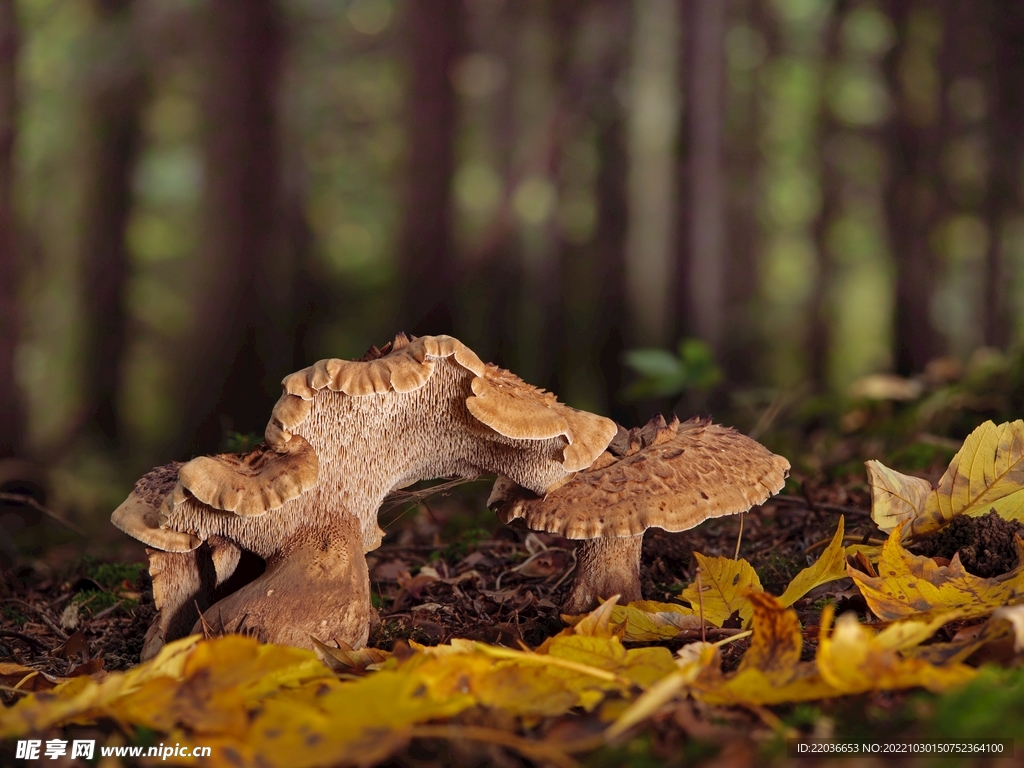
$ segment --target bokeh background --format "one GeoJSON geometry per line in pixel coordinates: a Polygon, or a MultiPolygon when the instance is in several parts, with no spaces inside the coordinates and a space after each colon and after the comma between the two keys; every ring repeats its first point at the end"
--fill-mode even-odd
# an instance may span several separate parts
{"type": "Polygon", "coordinates": [[[140,473],[158,463],[248,443],[264,426],[284,375],[324,357],[354,358],[397,333],[453,333],[476,351],[576,405],[632,424],[656,410],[708,411],[750,430],[790,403],[874,393],[897,399],[1013,355],[1024,327],[1024,3],[1013,0],[0,0],[0,455],[29,458],[47,475],[49,505],[97,531],[140,473]]]}

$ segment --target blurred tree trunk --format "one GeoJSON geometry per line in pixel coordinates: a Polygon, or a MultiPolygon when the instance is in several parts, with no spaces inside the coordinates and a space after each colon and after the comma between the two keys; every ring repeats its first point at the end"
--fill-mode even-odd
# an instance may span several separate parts
{"type": "Polygon", "coordinates": [[[724,40],[725,36],[726,4],[723,0],[690,0],[687,26],[690,52],[689,65],[686,74],[686,107],[690,140],[688,148],[688,215],[684,217],[688,233],[685,305],[689,308],[689,331],[707,343],[719,360],[723,351],[725,327],[725,222],[726,186],[723,165],[725,82],[724,40]]]}
{"type": "MultiPolygon", "coordinates": [[[[841,180],[832,148],[840,128],[827,102],[822,98],[819,108],[820,114],[817,140],[822,204],[813,225],[817,259],[817,268],[811,297],[809,319],[809,358],[811,379],[818,391],[824,391],[828,386],[829,363],[832,341],[830,309],[833,303],[831,292],[834,276],[834,266],[829,241],[829,230],[839,212],[841,180]]],[[[840,65],[839,30],[848,4],[841,0],[826,22],[823,32],[824,82],[828,84],[831,73],[840,65]]]]}
{"type": "Polygon", "coordinates": [[[983,305],[983,338],[986,345],[1005,347],[1010,340],[1011,332],[1006,286],[1005,227],[1011,216],[1021,208],[1021,170],[1024,163],[1024,3],[993,0],[988,5],[994,49],[992,72],[992,112],[988,122],[992,170],[985,207],[990,239],[986,259],[983,305]]]}
{"type": "MultiPolygon", "coordinates": [[[[631,53],[629,36],[623,33],[610,52],[605,76],[594,106],[598,166],[595,191],[597,208],[596,229],[593,243],[595,268],[593,277],[598,287],[597,314],[592,336],[605,389],[605,402],[603,412],[621,424],[634,425],[637,415],[635,406],[623,403],[619,397],[625,382],[622,357],[631,330],[628,297],[626,285],[627,231],[629,216],[628,187],[627,120],[620,99],[615,92],[615,86],[627,69],[631,53]]],[[[627,30],[635,23],[635,4],[625,0],[608,0],[607,5],[608,21],[614,30],[627,30]]]]}
{"type": "MultiPolygon", "coordinates": [[[[726,196],[728,229],[726,254],[725,309],[725,336],[721,361],[727,381],[733,385],[748,385],[754,381],[763,347],[759,339],[759,325],[755,311],[758,289],[758,217],[759,188],[757,170],[762,159],[758,140],[762,127],[757,70],[747,67],[725,91],[733,98],[727,109],[734,122],[723,151],[730,190],[726,196]]],[[[768,35],[770,9],[758,0],[734,0],[730,3],[737,20],[748,25],[765,39],[768,35]]]]}
{"type": "Polygon", "coordinates": [[[938,352],[937,337],[931,320],[930,305],[937,281],[936,272],[940,263],[931,245],[932,233],[940,218],[939,187],[941,132],[938,104],[943,95],[919,80],[921,62],[934,64],[920,42],[910,38],[913,15],[925,8],[937,9],[937,2],[906,0],[888,0],[886,5],[896,29],[897,42],[883,63],[895,107],[888,128],[888,179],[884,195],[890,246],[896,268],[895,345],[895,369],[904,376],[919,371],[938,352]]]}
{"type": "Polygon", "coordinates": [[[627,187],[629,217],[626,238],[626,268],[625,277],[630,326],[628,344],[638,347],[663,347],[671,344],[675,273],[674,254],[678,221],[675,163],[679,118],[678,75],[680,32],[679,8],[674,0],[636,0],[633,4],[632,56],[629,75],[629,106],[627,118],[627,148],[629,161],[627,187]]]}
{"type": "Polygon", "coordinates": [[[597,215],[595,279],[600,287],[597,320],[595,331],[599,362],[606,388],[606,402],[604,412],[620,423],[632,425],[635,410],[620,403],[618,397],[623,385],[623,368],[621,358],[624,350],[628,319],[627,298],[625,287],[626,259],[626,231],[628,216],[626,147],[624,118],[610,97],[598,117],[598,140],[597,215]]]}
{"type": "Polygon", "coordinates": [[[16,453],[21,446],[24,427],[23,403],[16,381],[14,363],[20,328],[20,315],[18,302],[19,268],[13,199],[13,154],[16,129],[16,71],[19,37],[14,0],[0,0],[0,458],[16,453]]]}
{"type": "Polygon", "coordinates": [[[184,409],[178,445],[194,452],[213,450],[227,429],[243,432],[262,431],[279,392],[279,379],[288,371],[293,347],[291,273],[281,254],[283,233],[277,99],[283,42],[283,21],[275,0],[220,0],[207,6],[205,118],[207,122],[205,143],[203,248],[206,262],[202,285],[198,285],[194,333],[178,362],[184,409]]]}
{"type": "Polygon", "coordinates": [[[408,66],[411,79],[408,88],[407,123],[408,150],[405,206],[400,245],[400,278],[402,282],[400,311],[403,328],[415,334],[452,332],[459,269],[454,250],[451,214],[451,188],[455,162],[454,147],[459,109],[450,75],[461,51],[463,6],[458,0],[433,0],[406,4],[408,66]]]}
{"type": "Polygon", "coordinates": [[[81,296],[84,325],[83,353],[85,400],[85,428],[113,448],[122,434],[118,406],[127,336],[125,293],[130,267],[125,235],[132,204],[132,176],[141,140],[141,113],[148,88],[140,54],[131,35],[133,0],[95,0],[96,32],[98,62],[88,76],[87,115],[88,137],[82,243],[82,267],[81,296]]]}

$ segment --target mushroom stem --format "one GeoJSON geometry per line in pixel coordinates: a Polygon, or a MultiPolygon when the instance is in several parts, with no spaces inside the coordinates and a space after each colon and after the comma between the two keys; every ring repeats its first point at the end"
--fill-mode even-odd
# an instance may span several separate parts
{"type": "Polygon", "coordinates": [[[584,613],[596,607],[600,599],[605,599],[618,594],[622,604],[642,599],[640,579],[640,563],[643,534],[638,535],[613,538],[598,538],[580,541],[576,550],[577,565],[571,590],[563,605],[563,610],[570,614],[584,613]]]}
{"type": "Polygon", "coordinates": [[[192,629],[193,633],[203,632],[204,626],[215,633],[244,633],[266,642],[310,648],[312,636],[325,643],[340,641],[354,648],[362,647],[367,640],[372,612],[367,565],[363,552],[361,529],[357,517],[347,517],[336,527],[300,530],[267,564],[267,570],[263,575],[211,606],[192,629]]]}

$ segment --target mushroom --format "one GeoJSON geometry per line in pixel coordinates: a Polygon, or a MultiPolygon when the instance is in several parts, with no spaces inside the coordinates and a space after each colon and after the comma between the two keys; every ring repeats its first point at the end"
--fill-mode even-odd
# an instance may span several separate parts
{"type": "Polygon", "coordinates": [[[311,647],[310,637],[340,640],[356,648],[366,641],[371,611],[364,553],[379,546],[383,535],[376,514],[386,494],[421,480],[440,477],[472,478],[494,472],[539,495],[549,493],[600,456],[618,429],[612,420],[570,408],[507,371],[484,363],[462,343],[448,336],[409,338],[400,333],[391,343],[355,361],[328,359],[286,377],[265,433],[266,445],[248,454],[199,457],[175,469],[172,464],[146,475],[112,517],[113,524],[154,548],[151,557],[155,599],[160,613],[145,651],[148,657],[164,642],[189,631],[181,629],[192,620],[191,631],[247,631],[265,640],[311,647]],[[249,552],[266,561],[266,572],[238,588],[237,566],[249,552]]]}
{"type": "Polygon", "coordinates": [[[563,608],[567,613],[582,613],[594,607],[600,599],[619,594],[624,602],[641,600],[640,563],[643,535],[650,526],[677,533],[694,527],[706,519],[743,512],[781,490],[789,469],[788,461],[732,429],[695,418],[681,424],[675,416],[668,424],[660,414],[642,428],[620,431],[604,453],[591,466],[560,487],[542,496],[500,477],[487,503],[505,523],[521,518],[529,528],[580,540],[574,581],[563,608]]]}

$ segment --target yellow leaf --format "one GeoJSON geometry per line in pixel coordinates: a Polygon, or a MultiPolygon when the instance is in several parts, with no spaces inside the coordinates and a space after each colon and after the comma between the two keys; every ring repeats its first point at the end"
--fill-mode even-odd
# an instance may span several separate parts
{"type": "Polygon", "coordinates": [[[918,646],[933,635],[940,628],[951,621],[961,618],[962,614],[958,609],[940,614],[930,620],[909,619],[895,622],[881,630],[875,637],[875,641],[879,646],[889,650],[898,651],[906,650],[918,646]]]}
{"type": "Polygon", "coordinates": [[[889,468],[875,460],[865,462],[872,498],[872,519],[882,531],[889,532],[900,522],[923,514],[928,497],[932,494],[932,488],[928,480],[903,474],[889,468]]]}
{"type": "Polygon", "coordinates": [[[844,528],[844,519],[841,515],[837,531],[830,543],[816,562],[812,565],[802,570],[790,583],[779,599],[783,606],[790,606],[817,586],[847,577],[845,551],[843,546],[844,528]]]}
{"type": "MultiPolygon", "coordinates": [[[[945,523],[958,514],[983,515],[993,508],[1005,519],[1024,519],[1024,420],[997,425],[988,420],[970,434],[938,483],[936,490],[936,504],[941,522],[945,523]]],[[[929,532],[914,526],[915,536],[929,532]]]]}
{"type": "Polygon", "coordinates": [[[692,610],[699,615],[702,607],[704,622],[720,627],[738,609],[743,626],[747,626],[753,614],[753,607],[746,597],[749,592],[763,592],[758,576],[746,560],[734,560],[723,557],[706,557],[698,553],[694,553],[700,568],[701,592],[698,592],[696,580],[683,591],[681,597],[690,603],[692,610]]]}
{"type": "Polygon", "coordinates": [[[846,613],[838,619],[834,630],[829,637],[828,629],[832,616],[832,609],[829,605],[822,615],[822,624],[816,661],[820,676],[838,692],[849,694],[875,690],[894,690],[915,687],[923,687],[936,692],[969,682],[976,674],[976,670],[958,663],[937,667],[919,658],[903,658],[896,651],[886,647],[870,629],[862,626],[853,613],[846,613]]]}
{"type": "Polygon", "coordinates": [[[692,609],[680,605],[650,601],[637,601],[625,606],[616,606],[611,613],[611,623],[624,626],[623,642],[648,642],[675,638],[681,631],[700,628],[700,619],[692,609]]]}
{"type": "Polygon", "coordinates": [[[719,672],[704,673],[694,683],[701,694],[701,698],[710,703],[728,704],[733,703],[759,705],[811,700],[838,695],[821,678],[814,664],[810,662],[801,662],[802,640],[800,623],[795,611],[785,608],[776,597],[765,594],[753,593],[748,596],[753,608],[753,635],[751,644],[733,675],[724,678],[719,672]]]}
{"type": "Polygon", "coordinates": [[[893,620],[911,617],[917,614],[958,609],[963,619],[984,615],[1001,606],[1024,597],[1024,545],[1016,538],[1021,564],[1008,573],[992,578],[983,578],[966,573],[957,554],[948,566],[940,566],[934,559],[915,555],[906,550],[900,542],[905,521],[893,529],[883,547],[878,564],[878,577],[872,577],[851,566],[847,569],[873,612],[882,619],[893,620]]]}
{"type": "Polygon", "coordinates": [[[872,517],[882,530],[891,531],[899,522],[909,522],[904,531],[905,539],[917,540],[941,528],[958,515],[982,515],[993,509],[1003,518],[1024,520],[1024,421],[1018,420],[997,425],[990,421],[983,423],[967,437],[934,490],[923,480],[898,473],[875,461],[866,462],[872,493],[872,517]]]}
{"type": "Polygon", "coordinates": [[[647,719],[660,710],[665,704],[674,699],[691,684],[695,681],[697,677],[715,658],[715,647],[707,643],[694,643],[700,648],[693,658],[681,665],[677,669],[656,682],[621,713],[607,730],[606,737],[614,739],[636,724],[647,719]]]}
{"type": "Polygon", "coordinates": [[[910,655],[935,665],[942,665],[964,661],[984,646],[1011,636],[1013,631],[1011,625],[997,617],[998,611],[984,625],[961,633],[950,642],[936,643],[904,650],[904,655],[910,655]]]}

